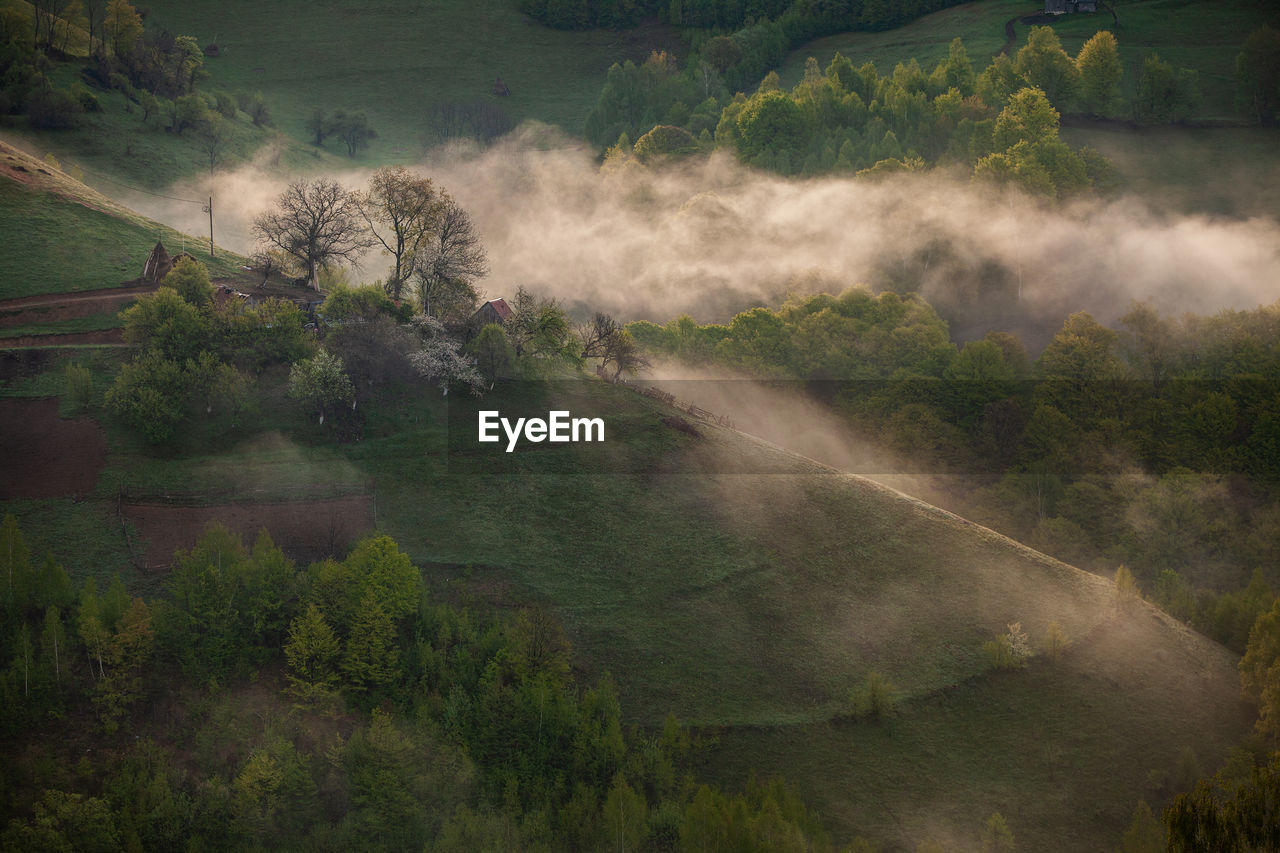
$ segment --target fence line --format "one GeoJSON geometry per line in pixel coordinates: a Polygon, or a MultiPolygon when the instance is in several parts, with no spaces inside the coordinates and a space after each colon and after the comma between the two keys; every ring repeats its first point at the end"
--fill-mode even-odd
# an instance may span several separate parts
{"type": "Polygon", "coordinates": [[[731,419],[723,415],[718,415],[693,403],[680,400],[673,394],[652,386],[646,386],[618,377],[611,377],[602,366],[597,366],[596,371],[597,376],[607,382],[626,387],[644,396],[655,399],[697,418],[731,429],[736,428],[731,419]]]}

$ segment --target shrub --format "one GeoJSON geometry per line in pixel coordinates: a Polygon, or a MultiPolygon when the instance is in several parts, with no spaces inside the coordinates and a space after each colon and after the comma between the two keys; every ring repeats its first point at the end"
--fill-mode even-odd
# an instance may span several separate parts
{"type": "Polygon", "coordinates": [[[227,92],[216,92],[215,97],[214,110],[228,120],[236,118],[237,107],[233,98],[227,92]]]}
{"type": "Polygon", "coordinates": [[[851,691],[850,700],[854,716],[879,720],[887,719],[893,715],[895,706],[894,686],[879,673],[873,670],[868,673],[864,685],[851,691]]]}
{"type": "Polygon", "coordinates": [[[61,90],[35,90],[29,97],[27,103],[27,114],[30,125],[36,129],[49,130],[69,129],[75,126],[83,109],[80,103],[71,93],[61,90]]]}
{"type": "Polygon", "coordinates": [[[66,393],[70,399],[75,410],[82,411],[89,407],[93,395],[92,378],[89,370],[81,365],[69,362],[64,369],[64,376],[66,387],[66,393]]]}

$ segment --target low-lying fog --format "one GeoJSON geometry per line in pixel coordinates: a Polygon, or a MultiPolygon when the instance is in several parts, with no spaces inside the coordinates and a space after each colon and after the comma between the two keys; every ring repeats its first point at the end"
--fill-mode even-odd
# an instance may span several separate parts
{"type": "MultiPolygon", "coordinates": [[[[1211,313],[1224,308],[1248,308],[1280,299],[1280,224],[1271,218],[1227,219],[1175,214],[1131,196],[1051,206],[936,172],[875,182],[844,177],[790,180],[741,168],[726,152],[659,171],[638,167],[602,173],[591,151],[567,140],[549,148],[546,128],[522,128],[488,149],[440,151],[415,166],[449,192],[472,214],[488,251],[491,273],[480,285],[489,297],[511,295],[519,284],[557,296],[575,314],[604,310],[624,321],[646,319],[661,322],[686,312],[700,322],[720,322],[752,304],[778,305],[787,294],[841,289],[860,282],[876,290],[919,291],[947,317],[957,340],[976,338],[993,328],[1021,331],[1034,351],[1070,312],[1088,310],[1104,324],[1115,320],[1133,300],[1150,300],[1165,313],[1211,313]]],[[[171,194],[202,198],[213,184],[217,243],[248,255],[253,249],[250,220],[269,206],[288,180],[257,165],[248,166],[171,188],[171,194]]],[[[207,219],[198,207],[141,196],[121,198],[129,206],[191,234],[207,232],[207,219]]],[[[370,281],[386,276],[385,258],[370,254],[355,279],[370,281]]],[[[369,170],[354,170],[334,176],[352,189],[364,186],[369,170]]]]}

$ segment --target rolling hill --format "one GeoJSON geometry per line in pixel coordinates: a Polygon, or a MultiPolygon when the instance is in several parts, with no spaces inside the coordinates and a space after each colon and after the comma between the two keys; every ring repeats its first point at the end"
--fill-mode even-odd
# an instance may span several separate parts
{"type": "Polygon", "coordinates": [[[1210,769],[1248,732],[1252,717],[1240,701],[1234,655],[1143,604],[1119,611],[1111,582],[1062,564],[955,515],[723,427],[697,421],[698,439],[663,424],[666,407],[616,386],[585,380],[511,385],[480,400],[442,401],[405,391],[365,404],[369,425],[363,441],[334,448],[315,445],[298,432],[205,443],[197,434],[163,457],[113,443],[98,493],[106,500],[120,482],[156,489],[196,485],[218,495],[233,485],[278,481],[285,469],[298,482],[374,480],[377,523],[420,565],[435,597],[483,607],[545,606],[562,618],[574,647],[574,664],[588,680],[612,672],[629,721],[654,728],[669,711],[717,736],[705,771],[733,786],[752,772],[792,779],[841,839],[859,833],[907,850],[928,837],[972,847],[983,820],[999,810],[1029,849],[1099,849],[1116,842],[1139,797],[1158,805],[1183,784],[1179,769],[1190,760],[1210,769]],[[472,430],[478,406],[534,411],[556,408],[605,418],[608,433],[602,445],[526,445],[510,455],[458,447],[458,430],[472,430]],[[1039,652],[1051,621],[1064,627],[1070,646],[1056,663],[1039,654],[1023,669],[993,672],[981,646],[1018,621],[1039,652]],[[885,723],[851,718],[849,696],[873,670],[888,678],[897,690],[899,714],[885,723]]]}
{"type": "MultiPolygon", "coordinates": [[[[266,485],[274,502],[319,486],[375,482],[374,518],[422,568],[434,597],[490,608],[548,607],[563,621],[574,647],[574,665],[586,679],[613,673],[630,723],[656,728],[669,711],[715,736],[703,769],[732,787],[751,773],[783,775],[801,790],[841,841],[859,833],[903,850],[929,838],[967,850],[990,813],[1004,814],[1023,849],[1095,850],[1115,846],[1139,797],[1158,807],[1186,783],[1187,767],[1210,771],[1250,729],[1250,713],[1240,702],[1234,655],[1141,603],[1121,609],[1111,583],[1044,556],[965,519],[724,427],[697,421],[698,438],[662,422],[675,414],[662,404],[592,379],[506,385],[482,400],[440,400],[430,388],[391,388],[363,403],[368,425],[362,441],[341,446],[302,424],[279,391],[277,375],[256,425],[236,433],[202,422],[162,454],[146,449],[100,412],[109,442],[98,483],[88,496],[14,499],[0,507],[18,516],[36,554],[55,549],[76,581],[121,570],[132,590],[158,591],[164,578],[133,569],[116,510],[123,490],[184,489],[209,496],[266,485]],[[532,447],[507,456],[457,446],[481,406],[565,409],[606,419],[608,440],[599,447],[532,447]],[[1054,621],[1064,628],[1070,646],[1056,662],[1037,654],[1023,668],[994,672],[981,646],[1018,622],[1038,651],[1054,621]],[[852,718],[848,696],[874,670],[896,686],[898,713],[886,722],[852,718]]],[[[555,34],[523,21],[504,0],[475,8],[464,4],[351,6],[342,16],[312,15],[300,3],[241,10],[229,24],[212,4],[155,4],[153,13],[226,49],[210,66],[213,87],[265,90],[285,130],[298,137],[316,101],[367,111],[382,134],[366,159],[384,163],[417,156],[421,114],[439,99],[484,98],[495,74],[512,86],[508,112],[577,128],[610,61],[664,42],[668,34],[555,34]],[[445,38],[480,16],[490,45],[471,53],[445,38]],[[380,54],[353,48],[352,31],[388,46],[380,54]]],[[[12,180],[0,180],[0,227],[24,239],[7,242],[0,264],[6,297],[110,288],[135,275],[156,237],[182,238],[112,203],[39,161],[5,146],[0,157],[12,180]]],[[[63,353],[7,363],[2,395],[58,394],[63,353]]],[[[91,362],[99,392],[119,365],[112,356],[75,351],[91,362]]],[[[232,276],[240,259],[224,255],[213,272],[232,276]]]]}

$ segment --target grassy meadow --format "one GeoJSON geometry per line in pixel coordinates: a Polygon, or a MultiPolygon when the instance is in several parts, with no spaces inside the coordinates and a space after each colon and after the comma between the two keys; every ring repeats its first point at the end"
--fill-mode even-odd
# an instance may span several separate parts
{"type": "Polygon", "coordinates": [[[185,246],[207,264],[213,277],[239,276],[244,259],[216,248],[214,258],[209,257],[207,239],[185,235],[130,211],[65,172],[13,146],[0,142],[0,215],[0,232],[14,236],[0,255],[0,296],[7,298],[86,291],[117,287],[140,276],[145,261],[159,238],[173,254],[185,246]]]}
{"type": "MultiPolygon", "coordinates": [[[[317,13],[314,4],[296,1],[242,6],[231,16],[218,4],[160,1],[148,6],[153,18],[175,31],[196,36],[202,44],[217,42],[223,54],[206,60],[207,88],[263,93],[279,127],[296,140],[310,141],[304,124],[316,108],[366,113],[377,136],[360,158],[363,163],[413,162],[433,137],[427,118],[432,107],[440,103],[481,101],[501,108],[516,123],[532,118],[576,135],[597,98],[608,66],[628,58],[641,60],[654,48],[675,49],[678,41],[672,32],[654,25],[627,32],[606,31],[566,32],[545,28],[519,13],[510,0],[444,0],[430,4],[401,0],[342,5],[317,13]],[[498,76],[510,87],[510,97],[494,97],[491,89],[498,76]]],[[[331,139],[325,147],[337,153],[342,143],[331,139]]]]}

